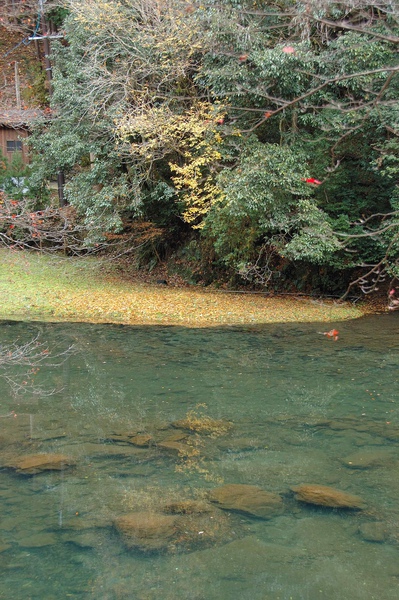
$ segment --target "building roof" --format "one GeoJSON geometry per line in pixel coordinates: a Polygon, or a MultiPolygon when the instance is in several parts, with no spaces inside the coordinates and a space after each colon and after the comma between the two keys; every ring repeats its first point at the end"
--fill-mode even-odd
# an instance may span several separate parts
{"type": "Polygon", "coordinates": [[[11,109],[9,110],[0,111],[0,126],[18,129],[25,128],[29,127],[35,120],[43,115],[43,111],[40,109],[28,109],[24,110],[20,109],[11,109]]]}

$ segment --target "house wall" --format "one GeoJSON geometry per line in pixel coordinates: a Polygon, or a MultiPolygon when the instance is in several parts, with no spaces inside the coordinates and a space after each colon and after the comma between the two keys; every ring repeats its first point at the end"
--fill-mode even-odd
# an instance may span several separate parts
{"type": "Polygon", "coordinates": [[[30,162],[27,147],[23,140],[23,139],[28,137],[28,132],[23,129],[15,129],[3,126],[0,126],[0,149],[3,156],[7,158],[10,162],[19,150],[16,150],[11,152],[7,151],[7,142],[13,142],[22,141],[22,156],[24,164],[28,164],[30,162]]]}

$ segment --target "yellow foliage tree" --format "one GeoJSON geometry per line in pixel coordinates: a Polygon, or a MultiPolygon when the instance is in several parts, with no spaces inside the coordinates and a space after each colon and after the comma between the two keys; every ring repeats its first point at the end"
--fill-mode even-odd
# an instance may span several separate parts
{"type": "Polygon", "coordinates": [[[169,166],[173,174],[172,180],[184,206],[183,219],[195,228],[201,227],[203,218],[212,206],[222,198],[222,191],[215,179],[219,169],[219,164],[222,157],[221,148],[223,141],[216,124],[224,119],[220,107],[204,102],[196,101],[186,110],[179,113],[173,112],[167,104],[144,110],[137,109],[122,117],[117,124],[118,133],[123,144],[129,143],[131,154],[141,166],[144,176],[148,178],[155,162],[170,157],[169,166]]]}

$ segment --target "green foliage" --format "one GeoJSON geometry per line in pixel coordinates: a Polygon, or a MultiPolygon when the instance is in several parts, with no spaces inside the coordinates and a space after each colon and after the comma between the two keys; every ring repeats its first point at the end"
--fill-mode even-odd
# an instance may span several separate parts
{"type": "Polygon", "coordinates": [[[308,175],[304,154],[288,147],[258,142],[256,137],[252,136],[241,145],[239,158],[234,170],[226,169],[219,174],[219,182],[224,191],[226,198],[226,205],[231,214],[237,214],[254,215],[272,229],[276,228],[283,228],[289,211],[296,203],[298,198],[310,196],[311,192],[309,186],[303,181],[308,175]]]}
{"type": "Polygon", "coordinates": [[[15,152],[11,160],[6,159],[2,154],[0,150],[0,183],[4,184],[5,181],[11,177],[25,177],[30,169],[24,164],[23,158],[21,152],[15,152]]]}
{"type": "Polygon", "coordinates": [[[164,95],[190,94],[190,81],[185,76],[186,62],[193,53],[192,36],[182,21],[177,20],[181,12],[177,3],[175,12],[166,10],[159,22],[159,30],[152,24],[157,22],[159,7],[155,4],[146,8],[139,2],[131,2],[124,6],[112,1],[94,4],[84,3],[74,5],[64,24],[69,45],[53,44],[54,71],[52,104],[55,118],[36,131],[33,141],[43,179],[50,180],[61,170],[67,175],[66,197],[90,225],[95,217],[97,223],[102,222],[104,231],[116,231],[121,227],[122,217],[127,214],[141,218],[146,213],[157,213],[151,206],[157,189],[160,193],[160,204],[170,203],[163,212],[168,215],[175,212],[175,194],[170,178],[169,161],[181,153],[179,137],[167,124],[180,121],[178,115],[188,103],[175,101],[173,108],[160,101],[164,95]],[[179,47],[182,58],[176,66],[176,43],[179,47]]]}
{"type": "Polygon", "coordinates": [[[58,29],[63,26],[64,23],[69,14],[69,10],[65,7],[61,6],[56,6],[46,11],[46,17],[48,21],[49,21],[58,29]]]}
{"type": "Polygon", "coordinates": [[[234,169],[226,169],[219,174],[219,183],[223,191],[223,200],[212,209],[205,221],[204,234],[212,236],[217,253],[227,265],[248,273],[251,269],[251,263],[256,262],[258,270],[270,264],[270,258],[279,259],[308,260],[319,263],[326,262],[340,246],[327,219],[327,215],[316,206],[309,184],[304,181],[308,175],[305,155],[298,149],[262,143],[253,137],[242,145],[240,157],[234,169]]]}
{"type": "Polygon", "coordinates": [[[4,192],[10,198],[14,200],[28,199],[32,199],[36,197],[36,188],[34,184],[34,173],[30,165],[25,165],[23,161],[22,154],[18,152],[15,153],[11,160],[7,160],[0,152],[0,190],[4,192]]]}
{"type": "Polygon", "coordinates": [[[206,0],[199,5],[176,0],[165,3],[139,0],[71,3],[64,23],[68,44],[53,44],[54,73],[53,120],[43,125],[34,138],[41,176],[47,180],[63,169],[67,176],[66,195],[88,224],[101,223],[104,231],[119,231],[125,219],[147,219],[176,236],[190,226],[202,252],[200,263],[229,269],[267,284],[271,274],[297,267],[302,272],[325,272],[359,269],[393,273],[397,269],[398,209],[398,186],[399,68],[396,63],[399,40],[399,9],[388,0],[374,3],[324,0],[301,2],[284,1],[206,0]]]}
{"type": "Polygon", "coordinates": [[[25,76],[27,80],[27,85],[22,89],[21,96],[25,103],[29,106],[38,106],[41,108],[47,107],[49,102],[49,94],[45,71],[39,62],[34,62],[31,60],[25,60],[24,63],[25,76]]]}

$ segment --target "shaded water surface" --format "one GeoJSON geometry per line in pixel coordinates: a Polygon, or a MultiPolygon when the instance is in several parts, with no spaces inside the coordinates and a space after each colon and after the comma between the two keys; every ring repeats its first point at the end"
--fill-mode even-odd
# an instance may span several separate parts
{"type": "Polygon", "coordinates": [[[372,317],[335,325],[341,332],[337,343],[320,334],[325,324],[269,325],[256,328],[196,329],[69,324],[0,323],[0,342],[3,356],[6,349],[37,339],[44,345],[37,346],[41,365],[2,365],[0,386],[0,598],[47,600],[64,598],[161,600],[319,600],[397,600],[399,569],[399,314],[372,317]],[[277,513],[264,516],[209,503],[209,492],[226,484],[256,485],[280,498],[281,506],[277,513]],[[322,507],[297,501],[291,488],[305,483],[329,486],[360,497],[365,508],[359,510],[322,507]],[[126,534],[123,516],[133,520],[137,529],[126,534]],[[137,528],[137,518],[151,529],[137,528]]]}

